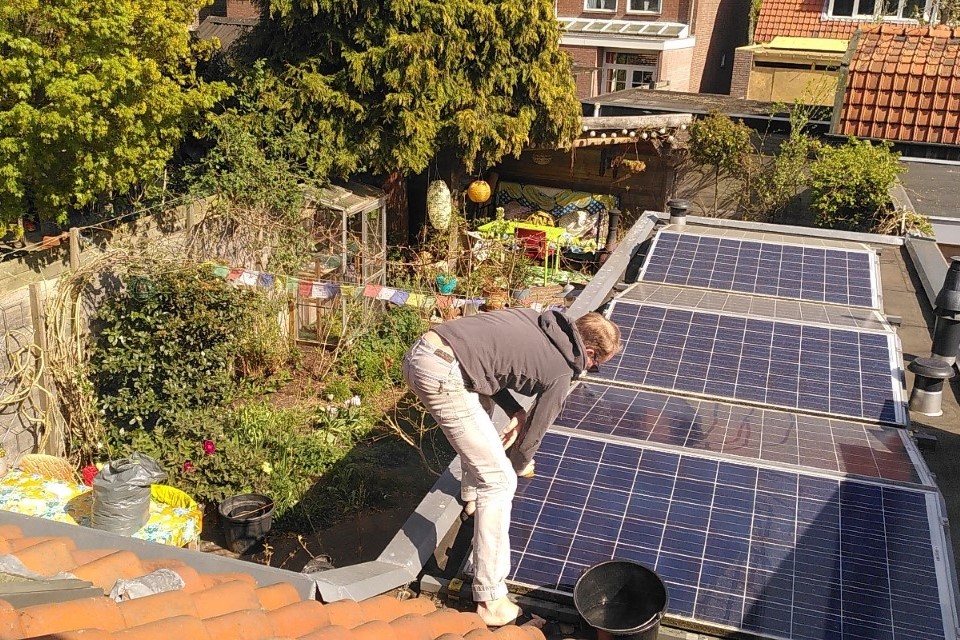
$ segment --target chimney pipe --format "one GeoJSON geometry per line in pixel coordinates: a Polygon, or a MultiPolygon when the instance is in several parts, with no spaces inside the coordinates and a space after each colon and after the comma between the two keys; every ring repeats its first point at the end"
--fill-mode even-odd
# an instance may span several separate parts
{"type": "Polygon", "coordinates": [[[914,386],[909,399],[909,407],[911,411],[915,411],[924,415],[936,417],[942,415],[941,401],[944,381],[954,377],[954,371],[951,365],[936,357],[917,358],[908,365],[908,369],[915,374],[914,386]]]}
{"type": "Polygon", "coordinates": [[[941,359],[951,366],[956,362],[958,351],[960,347],[960,256],[953,256],[945,278],[943,285],[935,300],[934,311],[936,316],[932,349],[932,357],[941,359]]]}
{"type": "Polygon", "coordinates": [[[672,199],[667,202],[670,215],[669,223],[680,228],[685,227],[687,210],[689,209],[690,205],[689,201],[685,199],[672,199]]]}
{"type": "Polygon", "coordinates": [[[607,236],[605,240],[604,249],[607,253],[612,253],[616,248],[618,244],[617,238],[618,234],[619,220],[621,213],[620,209],[613,208],[608,211],[608,227],[607,236]]]}

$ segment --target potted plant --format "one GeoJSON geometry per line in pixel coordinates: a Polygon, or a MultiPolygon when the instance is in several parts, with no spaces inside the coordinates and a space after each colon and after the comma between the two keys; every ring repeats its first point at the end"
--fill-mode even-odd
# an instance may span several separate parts
{"type": "Polygon", "coordinates": [[[532,273],[532,262],[526,255],[519,251],[512,252],[507,271],[506,278],[511,297],[516,300],[523,300],[529,298],[531,294],[531,290],[529,283],[532,273]]]}

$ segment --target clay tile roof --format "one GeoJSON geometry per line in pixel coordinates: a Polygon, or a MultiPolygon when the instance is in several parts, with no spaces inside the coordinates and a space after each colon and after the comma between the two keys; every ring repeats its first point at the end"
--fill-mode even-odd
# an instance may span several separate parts
{"type": "Polygon", "coordinates": [[[859,137],[897,141],[955,145],[960,143],[960,125],[955,116],[955,108],[960,100],[960,29],[883,24],[864,27],[858,37],[856,47],[849,65],[843,101],[835,133],[859,137]]]}
{"type": "Polygon", "coordinates": [[[27,569],[44,576],[69,573],[109,592],[117,580],[136,578],[162,568],[174,571],[185,581],[185,588],[118,602],[100,594],[67,601],[16,607],[0,597],[0,637],[4,640],[205,640],[415,640],[499,638],[503,640],[545,640],[539,629],[512,626],[490,632],[476,614],[436,608],[430,599],[420,598],[401,600],[384,595],[361,602],[341,601],[328,604],[302,599],[296,587],[288,582],[259,587],[253,577],[244,573],[200,574],[179,560],[142,560],[130,551],[77,549],[69,537],[25,537],[16,526],[0,525],[0,553],[15,556],[27,569]]]}
{"type": "Polygon", "coordinates": [[[761,6],[754,34],[755,43],[768,43],[777,36],[828,38],[848,40],[862,23],[850,19],[840,20],[823,18],[824,4],[823,0],[764,0],[761,6]]]}

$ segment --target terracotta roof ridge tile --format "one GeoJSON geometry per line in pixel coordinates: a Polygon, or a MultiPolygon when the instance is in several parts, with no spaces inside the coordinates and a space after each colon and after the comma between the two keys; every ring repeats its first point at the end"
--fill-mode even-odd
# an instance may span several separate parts
{"type": "Polygon", "coordinates": [[[176,616],[119,631],[113,635],[116,640],[168,640],[172,639],[185,640],[217,640],[209,634],[206,624],[198,618],[187,616],[176,616]]]}
{"type": "Polygon", "coordinates": [[[260,609],[260,604],[255,593],[254,588],[245,582],[239,581],[230,581],[201,590],[192,595],[199,617],[203,619],[211,618],[245,609],[260,609]]]}
{"type": "MultiPolygon", "coordinates": [[[[34,544],[26,545],[15,551],[13,555],[28,569],[44,576],[52,576],[73,568],[73,558],[70,551],[76,546],[69,538],[53,538],[43,540],[34,544]]],[[[26,542],[31,539],[22,539],[26,542]]]]}
{"type": "Polygon", "coordinates": [[[303,600],[278,608],[267,613],[275,634],[281,636],[300,637],[318,629],[332,625],[328,610],[330,605],[326,605],[316,600],[303,600]]]}
{"type": "Polygon", "coordinates": [[[191,595],[186,593],[182,590],[174,590],[137,598],[119,603],[119,609],[127,628],[157,621],[167,617],[180,616],[200,617],[198,610],[191,595]]]}
{"type": "Polygon", "coordinates": [[[19,609],[19,623],[25,638],[91,628],[112,632],[124,629],[126,625],[117,603],[105,597],[97,596],[68,601],[48,603],[26,607],[19,609]]]}
{"type": "Polygon", "coordinates": [[[334,625],[329,625],[299,637],[299,640],[353,640],[355,636],[351,630],[345,627],[334,625]]]}
{"type": "Polygon", "coordinates": [[[298,591],[291,583],[281,582],[274,584],[260,587],[255,590],[255,594],[262,608],[267,611],[278,609],[284,606],[298,602],[302,599],[298,591]]]}
{"type": "Polygon", "coordinates": [[[126,550],[118,550],[80,566],[74,568],[70,571],[78,578],[89,581],[109,594],[118,579],[132,579],[145,575],[144,569],[140,562],[139,557],[133,552],[126,550]]]}
{"type": "Polygon", "coordinates": [[[259,609],[247,609],[204,620],[209,636],[215,640],[266,640],[276,637],[276,633],[267,613],[259,609]]]}

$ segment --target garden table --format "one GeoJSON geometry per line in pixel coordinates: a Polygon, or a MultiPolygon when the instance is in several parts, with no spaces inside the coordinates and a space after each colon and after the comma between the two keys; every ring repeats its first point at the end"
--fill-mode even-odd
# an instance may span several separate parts
{"type": "MultiPolygon", "coordinates": [[[[89,527],[93,501],[92,488],[81,484],[54,479],[17,470],[10,470],[0,480],[0,509],[32,516],[89,527]]],[[[176,546],[193,546],[198,543],[202,524],[202,513],[198,507],[192,508],[177,507],[151,500],[149,520],[146,525],[132,535],[136,538],[176,546]]]]}

